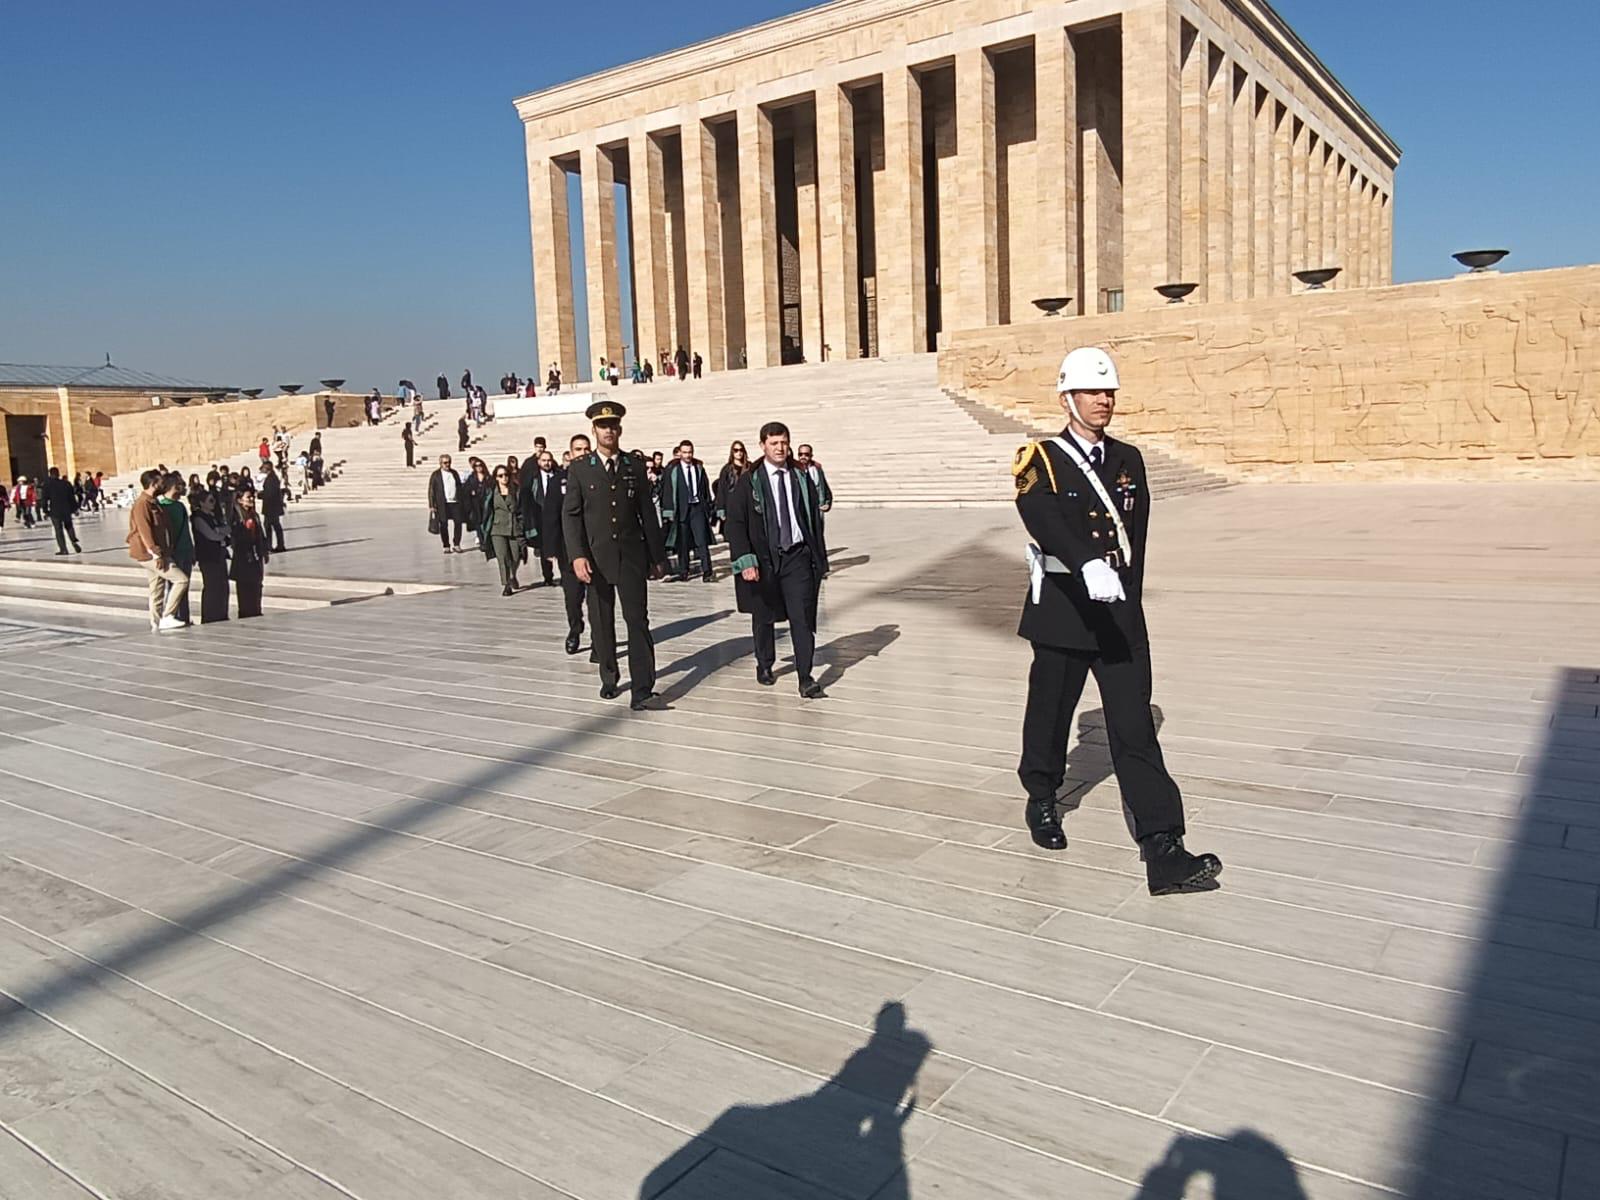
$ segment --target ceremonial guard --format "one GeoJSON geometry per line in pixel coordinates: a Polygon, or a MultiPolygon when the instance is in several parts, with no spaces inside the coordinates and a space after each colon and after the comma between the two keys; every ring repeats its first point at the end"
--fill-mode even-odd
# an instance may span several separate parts
{"type": "Polygon", "coordinates": [[[1027,795],[1026,820],[1036,845],[1056,851],[1067,847],[1056,800],[1065,776],[1068,735],[1086,677],[1092,670],[1100,691],[1114,772],[1145,863],[1150,894],[1168,894],[1206,886],[1223,868],[1216,855],[1193,855],[1183,847],[1184,815],[1180,791],[1165,767],[1151,713],[1152,669],[1141,593],[1150,499],[1143,458],[1135,447],[1106,436],[1120,385],[1115,365],[1103,350],[1082,347],[1068,354],[1061,365],[1056,389],[1069,421],[1061,436],[1021,447],[1014,464],[1017,509],[1033,542],[1027,549],[1031,580],[1018,633],[1033,644],[1019,777],[1027,795]]]}
{"type": "Polygon", "coordinates": [[[648,708],[654,696],[655,660],[648,615],[647,580],[662,578],[666,569],[666,551],[643,460],[619,449],[625,407],[609,399],[591,405],[586,411],[595,432],[596,450],[570,460],[563,508],[564,536],[574,575],[587,589],[592,644],[591,659],[600,666],[602,699],[612,699],[620,693],[614,613],[619,593],[627,632],[633,710],[648,708]]]}

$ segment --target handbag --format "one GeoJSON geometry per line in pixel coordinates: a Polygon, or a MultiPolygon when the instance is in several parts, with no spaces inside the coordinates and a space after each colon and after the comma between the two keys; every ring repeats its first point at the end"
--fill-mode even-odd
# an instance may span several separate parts
{"type": "Polygon", "coordinates": [[[440,533],[440,522],[436,512],[430,511],[428,522],[428,534],[436,536],[440,533]]]}

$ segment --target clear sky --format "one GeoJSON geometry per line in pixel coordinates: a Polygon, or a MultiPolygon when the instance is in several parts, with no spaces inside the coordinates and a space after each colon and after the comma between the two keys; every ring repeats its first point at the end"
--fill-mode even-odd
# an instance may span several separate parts
{"type": "MultiPolygon", "coordinates": [[[[667,5],[621,0],[591,4],[329,0],[253,4],[55,0],[6,6],[6,67],[0,74],[0,361],[117,364],[245,387],[343,377],[362,388],[472,369],[480,380],[536,366],[525,169],[516,95],[807,6],[790,0],[709,0],[667,5]]],[[[1452,250],[1506,245],[1517,268],[1600,262],[1600,105],[1594,86],[1600,31],[1592,0],[1549,0],[1508,6],[1500,0],[1277,0],[1278,9],[1406,151],[1397,182],[1396,279],[1450,274],[1452,250]]]]}

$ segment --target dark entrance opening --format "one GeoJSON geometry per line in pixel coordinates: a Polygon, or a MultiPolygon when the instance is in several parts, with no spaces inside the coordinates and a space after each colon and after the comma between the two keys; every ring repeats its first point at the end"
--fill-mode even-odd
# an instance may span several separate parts
{"type": "Polygon", "coordinates": [[[5,418],[6,435],[9,448],[10,479],[14,481],[21,474],[36,482],[45,475],[47,467],[47,418],[43,416],[20,416],[7,414],[5,418]]]}

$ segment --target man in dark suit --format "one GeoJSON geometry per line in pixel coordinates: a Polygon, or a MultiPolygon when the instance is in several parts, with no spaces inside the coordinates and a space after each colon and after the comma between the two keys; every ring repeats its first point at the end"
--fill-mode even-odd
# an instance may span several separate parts
{"type": "Polygon", "coordinates": [[[58,467],[50,467],[42,489],[42,500],[53,528],[58,546],[57,556],[68,555],[67,544],[70,539],[74,552],[81,553],[81,546],[76,534],[73,519],[79,507],[76,493],[70,481],[62,477],[58,467]]]}
{"type": "Polygon", "coordinates": [[[726,529],[733,566],[738,609],[751,615],[758,683],[771,686],[776,655],[775,622],[788,620],[801,696],[811,700],[826,695],[812,675],[819,589],[828,568],[828,556],[822,528],[819,495],[810,480],[789,455],[789,430],[780,422],[769,422],[760,430],[763,458],[738,479],[728,504],[726,529]]]}
{"type": "Polygon", "coordinates": [[[708,475],[703,465],[695,459],[693,442],[685,440],[677,446],[676,460],[664,475],[661,486],[663,516],[671,525],[679,560],[679,582],[688,580],[691,548],[697,553],[703,582],[712,581],[710,541],[713,503],[708,475]]]}
{"type": "Polygon", "coordinates": [[[591,405],[586,413],[594,429],[596,448],[592,453],[574,455],[568,467],[567,489],[563,504],[563,525],[566,547],[576,579],[587,586],[592,645],[591,658],[600,667],[602,699],[612,699],[620,693],[614,614],[619,593],[627,630],[633,710],[650,708],[655,695],[655,658],[648,613],[648,580],[661,578],[667,569],[665,545],[642,458],[619,449],[624,405],[607,399],[591,405]]]}
{"type": "MultiPolygon", "coordinates": [[[[563,508],[568,482],[567,469],[558,466],[547,450],[539,455],[533,478],[529,482],[531,507],[525,509],[533,514],[537,526],[534,537],[546,584],[552,583],[551,561],[559,565],[568,629],[565,644],[566,654],[578,654],[584,629],[584,611],[587,593],[586,585],[577,578],[567,551],[563,525],[563,508]]],[[[590,438],[580,433],[571,439],[569,452],[574,459],[590,454],[590,438]]]]}
{"type": "Polygon", "coordinates": [[[1115,365],[1104,351],[1087,346],[1073,351],[1061,364],[1057,389],[1069,421],[1061,436],[1021,447],[1013,467],[1017,508],[1029,535],[1030,588],[1018,632],[1033,644],[1019,776],[1028,798],[1025,816],[1035,844],[1054,851],[1067,848],[1056,800],[1065,775],[1068,735],[1086,677],[1092,670],[1102,699],[1109,746],[1118,785],[1144,858],[1150,894],[1163,895],[1206,886],[1223,868],[1214,854],[1191,855],[1183,846],[1184,812],[1179,788],[1165,768],[1151,712],[1152,671],[1142,599],[1143,572],[1150,504],[1145,466],[1137,448],[1106,436],[1120,386],[1115,365]]]}
{"type": "Polygon", "coordinates": [[[431,522],[435,524],[445,553],[459,552],[463,526],[465,495],[461,478],[452,468],[451,456],[444,454],[439,456],[437,469],[430,475],[428,486],[428,502],[431,522]],[[454,523],[453,536],[450,526],[454,523]]]}
{"type": "Polygon", "coordinates": [[[284,534],[282,519],[285,505],[283,489],[277,473],[269,463],[264,470],[259,500],[264,532],[273,543],[270,548],[272,553],[285,553],[284,534]]]}

